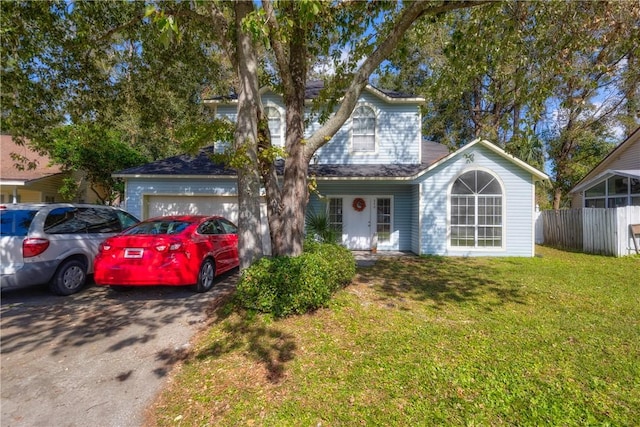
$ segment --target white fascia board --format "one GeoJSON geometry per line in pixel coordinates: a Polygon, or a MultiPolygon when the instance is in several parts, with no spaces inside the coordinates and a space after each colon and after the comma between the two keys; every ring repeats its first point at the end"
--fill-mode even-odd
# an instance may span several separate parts
{"type": "Polygon", "coordinates": [[[0,180],[0,186],[25,186],[28,181],[22,180],[0,180]]]}
{"type": "Polygon", "coordinates": [[[573,194],[578,193],[592,186],[596,183],[612,176],[617,175],[625,176],[631,178],[640,178],[640,170],[618,170],[608,169],[588,180],[583,181],[570,190],[568,194],[573,194]]]}
{"type": "MultiPolygon", "coordinates": [[[[370,85],[367,84],[364,89],[388,103],[393,104],[418,104],[423,105],[426,103],[426,99],[418,96],[409,98],[405,97],[399,98],[390,97],[383,92],[370,85]]],[[[236,99],[207,99],[202,101],[204,104],[221,105],[230,105],[237,104],[238,100],[236,99]]],[[[272,87],[266,86],[260,89],[259,93],[261,96],[270,91],[272,91],[272,87]]],[[[305,99],[305,104],[308,104],[315,99],[305,99]]],[[[343,101],[341,97],[338,101],[339,102],[343,101]]]]}
{"type": "Polygon", "coordinates": [[[173,175],[143,174],[118,174],[117,173],[110,175],[114,178],[127,178],[150,179],[168,179],[166,178],[175,179],[237,179],[237,175],[173,175]]]}
{"type": "Polygon", "coordinates": [[[415,178],[417,178],[425,174],[453,158],[469,150],[475,145],[479,144],[517,165],[530,173],[540,181],[549,180],[549,176],[519,159],[507,153],[499,147],[488,141],[480,139],[476,139],[448,155],[437,162],[431,165],[426,169],[417,174],[415,178]]]}

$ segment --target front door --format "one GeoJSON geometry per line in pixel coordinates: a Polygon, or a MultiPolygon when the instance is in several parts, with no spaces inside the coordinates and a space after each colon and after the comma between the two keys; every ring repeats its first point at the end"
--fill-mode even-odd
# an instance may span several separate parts
{"type": "Polygon", "coordinates": [[[361,196],[346,196],[344,199],[344,209],[343,242],[349,250],[370,250],[372,247],[372,199],[361,196]]]}

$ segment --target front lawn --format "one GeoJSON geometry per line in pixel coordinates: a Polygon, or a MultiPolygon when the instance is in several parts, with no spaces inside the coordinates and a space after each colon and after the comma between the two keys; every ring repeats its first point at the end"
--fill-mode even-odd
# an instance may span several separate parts
{"type": "Polygon", "coordinates": [[[538,247],[539,257],[528,259],[411,257],[379,260],[374,267],[360,268],[352,285],[337,293],[328,309],[275,321],[265,316],[230,311],[229,306],[216,310],[211,327],[204,332],[149,414],[148,425],[195,426],[254,425],[258,426],[447,425],[635,425],[640,419],[640,257],[613,258],[565,252],[538,247]]]}

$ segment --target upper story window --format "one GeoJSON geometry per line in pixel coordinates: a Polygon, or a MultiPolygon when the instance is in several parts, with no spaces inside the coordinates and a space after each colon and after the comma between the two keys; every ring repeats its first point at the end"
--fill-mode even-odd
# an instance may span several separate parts
{"type": "Polygon", "coordinates": [[[614,175],[586,190],[584,194],[585,207],[602,208],[613,208],[622,207],[630,205],[640,206],[640,179],[618,175],[614,175]]]}
{"type": "Polygon", "coordinates": [[[468,247],[472,248],[487,247],[501,247],[503,243],[503,199],[501,186],[495,177],[490,173],[479,170],[473,170],[463,174],[455,181],[451,190],[450,203],[450,245],[454,247],[468,247]]]}
{"type": "Polygon", "coordinates": [[[283,146],[282,129],[282,118],[280,113],[278,109],[269,105],[265,110],[268,120],[268,124],[271,136],[272,145],[281,147],[283,146]]]}
{"type": "Polygon", "coordinates": [[[358,106],[354,111],[352,115],[352,146],[353,152],[374,152],[376,147],[375,142],[376,117],[373,109],[367,106],[358,106]]]}

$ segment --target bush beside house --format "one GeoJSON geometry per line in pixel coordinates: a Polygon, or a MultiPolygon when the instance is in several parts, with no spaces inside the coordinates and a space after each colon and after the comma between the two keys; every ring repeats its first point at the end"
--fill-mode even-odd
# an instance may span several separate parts
{"type": "Polygon", "coordinates": [[[348,284],[355,275],[355,258],[349,250],[339,245],[306,241],[303,255],[296,257],[281,257],[263,258],[244,271],[237,288],[236,297],[237,304],[244,308],[272,314],[276,317],[283,317],[293,314],[301,314],[327,305],[333,294],[342,287],[348,284]]]}

